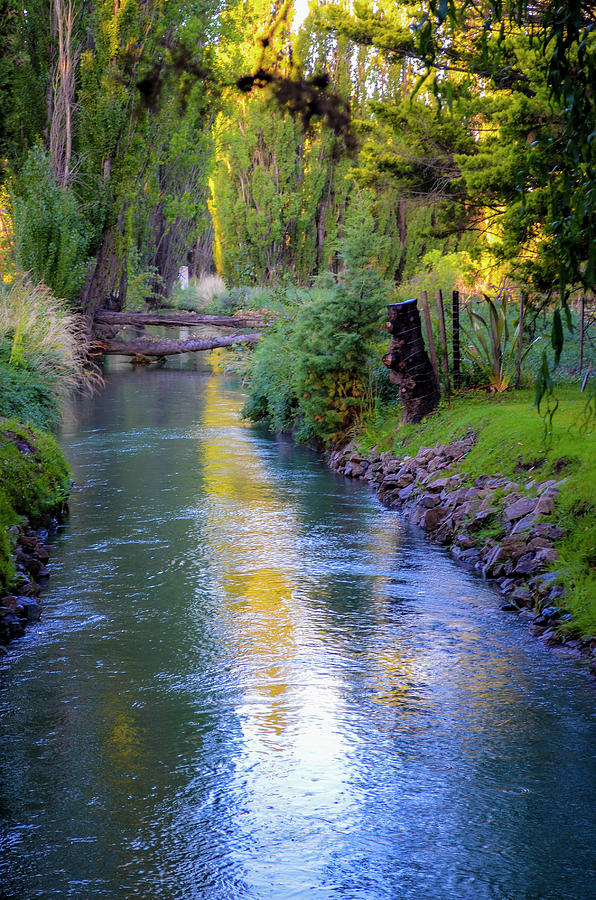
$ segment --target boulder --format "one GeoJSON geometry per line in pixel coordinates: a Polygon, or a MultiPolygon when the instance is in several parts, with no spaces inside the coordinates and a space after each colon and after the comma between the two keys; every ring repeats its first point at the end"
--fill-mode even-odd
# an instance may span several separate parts
{"type": "Polygon", "coordinates": [[[525,517],[535,512],[537,503],[536,499],[532,498],[521,498],[505,508],[504,513],[506,519],[511,522],[520,520],[525,517]]]}
{"type": "Polygon", "coordinates": [[[434,508],[427,509],[425,510],[422,518],[423,526],[427,531],[433,531],[438,528],[439,524],[447,517],[447,511],[443,508],[439,506],[435,506],[434,508]]]}

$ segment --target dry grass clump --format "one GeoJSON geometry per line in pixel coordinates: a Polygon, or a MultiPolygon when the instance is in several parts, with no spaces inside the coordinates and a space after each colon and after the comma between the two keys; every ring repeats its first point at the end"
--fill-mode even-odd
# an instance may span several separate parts
{"type": "Polygon", "coordinates": [[[216,275],[209,275],[201,277],[193,286],[197,297],[201,305],[207,305],[220,296],[226,293],[227,289],[223,279],[216,275]]]}
{"type": "Polygon", "coordinates": [[[0,285],[0,342],[10,349],[10,366],[26,368],[37,373],[42,380],[48,384],[56,395],[61,396],[75,389],[92,389],[102,380],[98,374],[90,370],[86,353],[87,343],[83,316],[69,313],[62,302],[54,297],[46,286],[32,284],[26,276],[19,274],[7,285],[0,285]]]}

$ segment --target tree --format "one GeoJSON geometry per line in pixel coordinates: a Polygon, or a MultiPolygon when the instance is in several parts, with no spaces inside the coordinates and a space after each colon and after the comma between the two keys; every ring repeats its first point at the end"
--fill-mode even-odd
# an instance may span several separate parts
{"type": "MultiPolygon", "coordinates": [[[[593,290],[596,277],[596,246],[592,238],[596,224],[595,157],[594,129],[596,68],[595,9],[587,0],[574,0],[562,6],[549,0],[475,3],[471,1],[428,0],[421,11],[415,4],[357,3],[351,16],[338,4],[327,6],[323,12],[327,26],[392,58],[407,61],[418,81],[413,93],[416,114],[424,116],[420,103],[434,106],[433,135],[444,122],[472,112],[474,118],[462,123],[474,137],[475,146],[447,148],[438,158],[438,170],[447,199],[460,203],[470,222],[477,225],[483,208],[500,221],[501,235],[495,248],[502,257],[525,267],[538,289],[559,293],[560,307],[554,311],[552,339],[556,363],[562,346],[561,312],[569,318],[568,297],[571,289],[593,290]],[[477,204],[476,215],[470,216],[470,203],[477,204]],[[427,85],[423,101],[419,94],[427,85]]],[[[398,175],[425,189],[429,186],[420,180],[428,166],[412,153],[406,137],[406,150],[400,160],[385,161],[398,175]]],[[[387,121],[393,113],[387,109],[376,114],[387,121]]],[[[537,395],[542,396],[546,385],[543,377],[537,395]]]]}

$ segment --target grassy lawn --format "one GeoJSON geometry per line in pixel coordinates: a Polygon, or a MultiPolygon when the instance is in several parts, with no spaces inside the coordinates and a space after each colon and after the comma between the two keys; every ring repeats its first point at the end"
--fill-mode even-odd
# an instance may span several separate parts
{"type": "Polygon", "coordinates": [[[596,635],[596,421],[585,414],[587,394],[581,394],[577,386],[557,388],[559,406],[554,416],[551,430],[546,433],[543,421],[532,407],[533,397],[530,391],[491,395],[476,392],[457,396],[449,403],[444,402],[438,412],[419,425],[399,426],[395,409],[375,416],[366,423],[357,443],[365,451],[377,445],[380,450],[390,450],[397,455],[414,455],[420,447],[451,442],[471,431],[477,435],[477,442],[468,456],[458,464],[458,469],[473,478],[483,474],[500,473],[522,484],[531,480],[542,481],[554,478],[561,483],[554,519],[566,529],[567,536],[558,544],[559,560],[554,566],[566,591],[564,604],[574,617],[573,627],[583,635],[596,635]]]}

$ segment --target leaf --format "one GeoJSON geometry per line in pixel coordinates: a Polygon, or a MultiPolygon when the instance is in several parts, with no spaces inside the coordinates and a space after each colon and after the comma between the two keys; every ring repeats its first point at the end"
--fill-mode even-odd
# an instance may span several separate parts
{"type": "Polygon", "coordinates": [[[556,367],[559,363],[564,341],[562,322],[560,310],[556,308],[553,314],[553,320],[551,336],[551,343],[555,353],[554,363],[556,367]]]}

